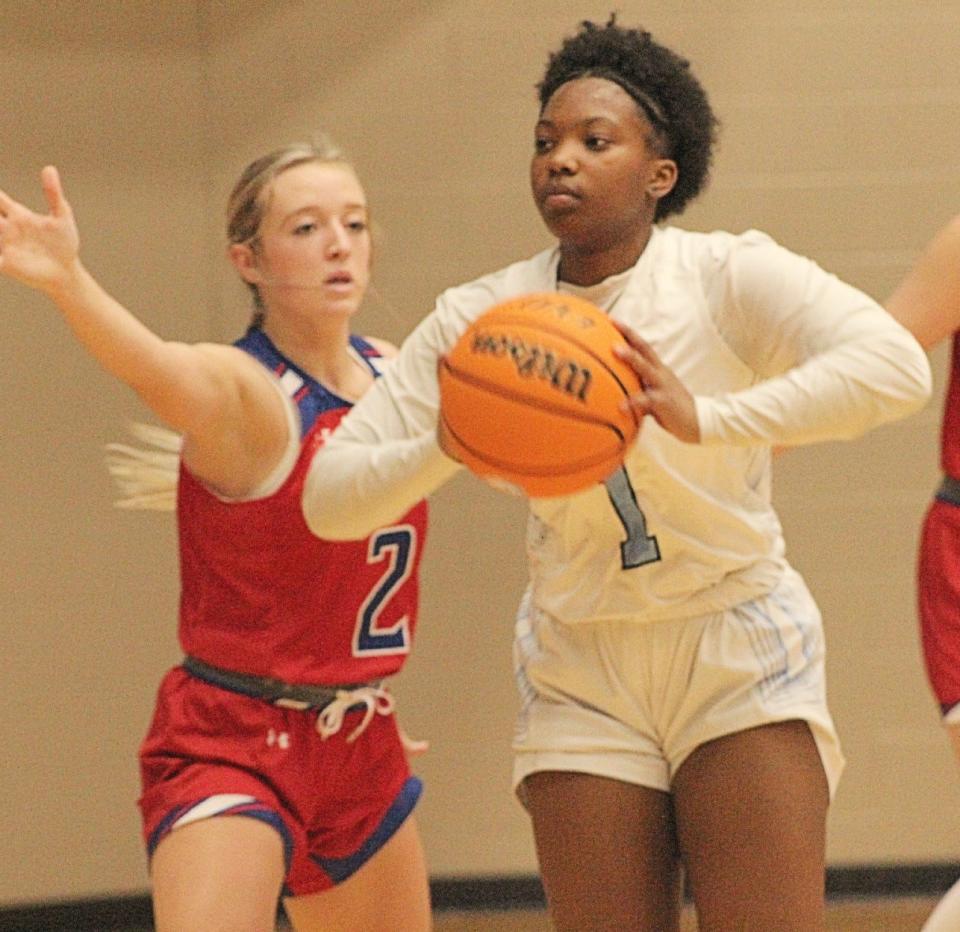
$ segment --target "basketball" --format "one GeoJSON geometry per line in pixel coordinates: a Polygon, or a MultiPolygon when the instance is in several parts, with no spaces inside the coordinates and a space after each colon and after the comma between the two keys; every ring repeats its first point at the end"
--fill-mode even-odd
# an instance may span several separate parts
{"type": "Polygon", "coordinates": [[[606,479],[621,466],[626,451],[638,433],[639,424],[633,410],[621,411],[621,402],[641,388],[636,373],[613,353],[613,346],[627,344],[624,337],[601,309],[581,298],[555,292],[521,296],[496,305],[476,319],[439,363],[440,430],[445,450],[479,476],[504,481],[536,499],[572,494],[606,479]]]}

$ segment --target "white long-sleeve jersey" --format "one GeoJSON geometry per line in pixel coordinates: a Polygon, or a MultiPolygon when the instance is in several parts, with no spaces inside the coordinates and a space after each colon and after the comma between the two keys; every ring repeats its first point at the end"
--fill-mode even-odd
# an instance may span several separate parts
{"type": "MultiPolygon", "coordinates": [[[[702,442],[683,444],[647,417],[622,469],[605,483],[568,497],[530,500],[528,543],[532,598],[537,606],[565,622],[625,619],[648,621],[720,610],[771,589],[785,567],[781,524],[770,503],[770,447],[850,438],[918,409],[932,392],[928,358],[914,338],[871,298],[761,234],[698,233],[657,227],[609,314],[636,330],[694,394],[702,442]]],[[[314,460],[303,494],[307,524],[322,538],[356,538],[395,518],[452,476],[460,466],[442,453],[436,441],[439,395],[436,364],[475,318],[496,303],[529,292],[557,291],[558,250],[553,249],[441,294],[435,309],[408,338],[388,370],[354,407],[314,460]]]]}

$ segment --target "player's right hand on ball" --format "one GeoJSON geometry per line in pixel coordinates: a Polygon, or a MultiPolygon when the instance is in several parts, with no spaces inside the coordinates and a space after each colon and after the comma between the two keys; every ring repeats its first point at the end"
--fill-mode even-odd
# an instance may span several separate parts
{"type": "Polygon", "coordinates": [[[661,361],[651,346],[629,327],[622,323],[616,322],[630,346],[614,348],[617,356],[629,364],[639,376],[642,388],[639,394],[631,395],[625,403],[637,413],[638,417],[649,415],[655,419],[659,425],[683,442],[697,444],[700,440],[700,428],[693,396],[673,371],[661,361]]]}

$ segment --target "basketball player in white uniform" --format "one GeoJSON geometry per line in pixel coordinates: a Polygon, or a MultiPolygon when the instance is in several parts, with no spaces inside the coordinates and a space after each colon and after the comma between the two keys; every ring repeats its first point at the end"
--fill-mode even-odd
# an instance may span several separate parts
{"type": "Polygon", "coordinates": [[[804,583],[785,561],[781,525],[770,503],[770,448],[855,436],[920,408],[932,390],[927,360],[916,340],[869,297],[757,232],[700,234],[658,225],[702,190],[716,124],[703,91],[683,60],[642,32],[611,22],[585,25],[552,56],[542,82],[531,177],[535,201],[558,246],[439,296],[436,308],[407,340],[393,365],[346,418],[314,462],[303,496],[307,521],[322,538],[355,538],[394,518],[448,479],[459,468],[437,445],[437,362],[473,320],[496,302],[530,292],[565,290],[598,303],[624,328],[644,391],[632,401],[645,420],[623,467],[604,483],[567,498],[531,500],[528,536],[530,583],[518,617],[515,650],[522,703],[515,742],[517,791],[530,812],[551,915],[557,930],[678,930],[684,870],[704,929],[816,930],[824,926],[825,812],[844,763],[825,699],[821,619],[804,583]]]}

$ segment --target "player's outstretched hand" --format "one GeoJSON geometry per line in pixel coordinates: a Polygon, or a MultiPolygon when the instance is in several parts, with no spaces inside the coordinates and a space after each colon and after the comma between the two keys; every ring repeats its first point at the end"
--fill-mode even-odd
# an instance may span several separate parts
{"type": "Polygon", "coordinates": [[[50,212],[43,214],[35,213],[0,190],[0,274],[47,292],[54,292],[65,281],[78,258],[79,236],[72,210],[64,195],[57,169],[49,165],[41,171],[41,182],[50,212]]]}
{"type": "Polygon", "coordinates": [[[616,347],[615,352],[637,372],[642,386],[640,393],[630,395],[624,404],[635,411],[639,419],[648,414],[652,416],[660,426],[682,441],[696,444],[700,439],[699,423],[693,396],[671,369],[662,362],[649,344],[630,328],[617,322],[617,326],[627,340],[629,347],[616,347]]]}

